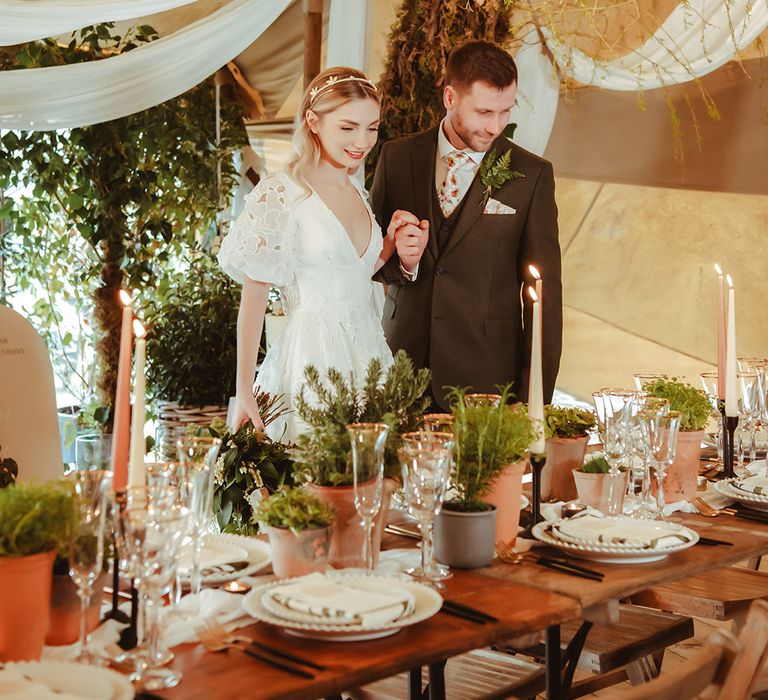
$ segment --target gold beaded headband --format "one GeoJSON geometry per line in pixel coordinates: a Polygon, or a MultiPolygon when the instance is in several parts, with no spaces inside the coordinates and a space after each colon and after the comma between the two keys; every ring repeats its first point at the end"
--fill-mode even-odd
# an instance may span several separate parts
{"type": "Polygon", "coordinates": [[[370,79],[351,76],[340,78],[336,76],[330,76],[322,86],[316,86],[310,90],[310,100],[309,105],[310,107],[319,94],[329,88],[343,82],[352,81],[361,82],[370,85],[376,92],[377,88],[376,86],[370,79]]]}

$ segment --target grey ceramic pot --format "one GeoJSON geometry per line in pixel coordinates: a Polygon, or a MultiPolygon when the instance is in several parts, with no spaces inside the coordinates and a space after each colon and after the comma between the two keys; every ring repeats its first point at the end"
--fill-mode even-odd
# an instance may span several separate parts
{"type": "Polygon", "coordinates": [[[489,510],[478,512],[461,512],[444,507],[436,518],[434,529],[434,544],[435,558],[440,562],[451,567],[466,569],[478,568],[490,564],[494,555],[496,523],[496,509],[493,505],[489,510]]]}

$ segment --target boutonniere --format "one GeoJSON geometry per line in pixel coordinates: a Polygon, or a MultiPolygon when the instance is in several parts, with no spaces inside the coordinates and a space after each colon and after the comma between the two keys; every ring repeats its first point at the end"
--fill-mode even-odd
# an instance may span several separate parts
{"type": "Polygon", "coordinates": [[[480,168],[480,179],[485,188],[481,205],[484,208],[494,191],[510,180],[518,178],[524,178],[526,175],[518,171],[510,170],[511,151],[507,150],[503,155],[497,156],[495,149],[491,149],[486,156],[483,161],[480,168]]]}

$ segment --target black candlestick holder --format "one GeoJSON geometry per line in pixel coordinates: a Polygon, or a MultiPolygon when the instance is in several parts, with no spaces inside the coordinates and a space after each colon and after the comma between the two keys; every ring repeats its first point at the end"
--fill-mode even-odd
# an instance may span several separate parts
{"type": "Polygon", "coordinates": [[[541,474],[546,462],[546,456],[542,454],[540,455],[532,455],[531,459],[532,475],[532,524],[535,525],[542,521],[541,510],[541,474]]]}
{"type": "MultiPolygon", "coordinates": [[[[120,556],[117,544],[117,536],[115,519],[113,517],[112,542],[112,604],[111,608],[103,617],[102,622],[111,619],[123,624],[129,623],[130,619],[129,615],[119,609],[120,575],[120,556]]],[[[127,502],[127,494],[126,490],[117,490],[114,495],[114,506],[121,512],[125,509],[127,502]]]]}
{"type": "Polygon", "coordinates": [[[723,449],[724,472],[725,478],[735,478],[734,464],[735,446],[735,432],[739,421],[738,416],[724,416],[723,422],[724,426],[723,433],[723,438],[724,442],[723,449]]]}

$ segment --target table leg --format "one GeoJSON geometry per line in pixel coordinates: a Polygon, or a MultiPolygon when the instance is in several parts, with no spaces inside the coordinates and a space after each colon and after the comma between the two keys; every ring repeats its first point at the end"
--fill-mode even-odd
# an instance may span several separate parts
{"type": "Polygon", "coordinates": [[[552,625],[547,628],[545,636],[545,661],[546,695],[546,700],[563,700],[564,696],[562,692],[561,673],[560,625],[552,625]]]}
{"type": "Polygon", "coordinates": [[[563,660],[564,672],[562,677],[561,686],[563,696],[566,697],[570,692],[572,681],[585,641],[593,623],[589,621],[584,621],[576,634],[572,639],[567,648],[563,660]]]}
{"type": "Polygon", "coordinates": [[[428,696],[429,700],[445,700],[446,696],[445,686],[444,671],[446,661],[443,661],[429,665],[429,673],[428,696]]]}
{"type": "Polygon", "coordinates": [[[408,672],[408,700],[422,700],[422,670],[420,666],[416,668],[412,669],[408,672]]]}

